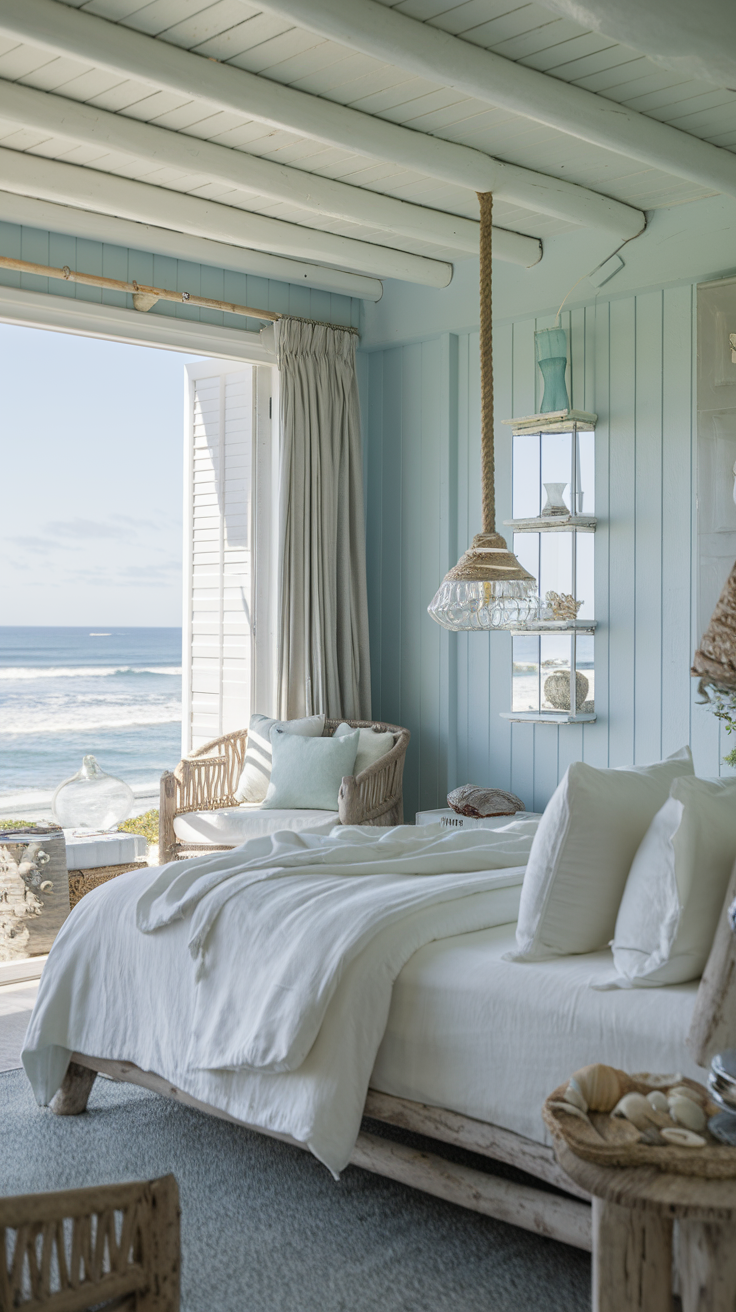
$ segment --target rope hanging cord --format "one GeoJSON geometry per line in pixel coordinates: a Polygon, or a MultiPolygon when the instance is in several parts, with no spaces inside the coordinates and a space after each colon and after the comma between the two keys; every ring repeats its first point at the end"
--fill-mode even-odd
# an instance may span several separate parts
{"type": "Polygon", "coordinates": [[[481,399],[481,462],[482,484],[482,530],[484,534],[493,534],[495,530],[495,472],[494,449],[494,412],[492,326],[492,192],[477,193],[480,205],[480,373],[481,399]]]}

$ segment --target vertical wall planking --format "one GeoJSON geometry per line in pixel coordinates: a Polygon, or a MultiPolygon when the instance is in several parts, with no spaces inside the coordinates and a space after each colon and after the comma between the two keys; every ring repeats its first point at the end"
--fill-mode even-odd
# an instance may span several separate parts
{"type": "MultiPolygon", "coordinates": [[[[405,766],[404,789],[410,811],[416,808],[420,786],[422,754],[420,679],[421,675],[421,642],[422,610],[418,584],[421,554],[420,538],[422,517],[421,491],[423,395],[422,343],[403,348],[402,356],[401,423],[401,530],[397,563],[402,572],[402,590],[404,603],[396,614],[396,621],[401,631],[402,660],[398,673],[401,722],[414,725],[415,749],[405,766]]],[[[436,347],[436,341],[425,345],[436,347]]]]}
{"type": "Polygon", "coordinates": [[[447,479],[442,475],[447,467],[448,415],[443,406],[442,375],[446,373],[449,339],[445,336],[432,342],[424,343],[421,349],[421,420],[418,445],[419,455],[418,477],[420,486],[419,521],[416,532],[418,551],[416,582],[424,605],[419,604],[417,637],[419,652],[418,672],[420,747],[420,772],[417,806],[420,793],[439,794],[446,789],[446,769],[447,749],[442,730],[442,697],[440,685],[441,644],[446,632],[428,616],[426,606],[442,578],[441,563],[442,504],[446,495],[447,479]],[[440,465],[443,451],[445,455],[444,470],[440,465]]]}
{"type": "MultiPolygon", "coordinates": [[[[528,320],[515,323],[513,328],[512,387],[512,417],[536,413],[536,367],[534,349],[535,321],[528,320]]],[[[533,724],[512,723],[511,790],[523,798],[528,809],[538,809],[535,794],[535,751],[537,739],[537,729],[533,724]]],[[[508,491],[510,484],[509,476],[503,483],[499,476],[501,520],[511,517],[508,491]]],[[[539,727],[539,735],[548,734],[556,739],[557,727],[544,725],[539,727]]],[[[540,742],[540,751],[550,750],[550,738],[546,743],[540,742]]]]}
{"type": "MultiPolygon", "coordinates": [[[[688,673],[696,634],[694,550],[694,293],[689,285],[608,301],[599,300],[562,316],[570,334],[570,398],[577,407],[596,412],[596,538],[595,611],[599,624],[595,640],[596,722],[582,727],[511,725],[497,714],[511,707],[511,642],[508,635],[438,635],[454,655],[442,666],[436,712],[428,690],[418,710],[394,692],[399,679],[406,690],[415,676],[427,690],[437,677],[435,663],[428,681],[422,622],[433,584],[420,588],[399,547],[398,516],[413,524],[417,513],[432,513],[453,480],[457,540],[453,559],[465,548],[480,525],[478,334],[471,331],[457,337],[457,445],[446,434],[444,401],[442,424],[422,423],[422,482],[400,482],[403,436],[394,403],[400,398],[404,416],[426,409],[422,394],[429,386],[426,373],[407,368],[407,360],[420,344],[371,353],[369,569],[380,556],[381,579],[371,578],[372,622],[380,626],[381,668],[374,685],[382,688],[373,712],[389,719],[389,707],[416,735],[417,764],[410,795],[423,808],[444,804],[444,768],[448,762],[447,786],[476,781],[514,789],[529,806],[540,810],[571,760],[584,759],[599,767],[624,765],[669,754],[690,738],[699,774],[714,775],[721,770],[720,758],[733,744],[720,740],[713,714],[696,705],[696,688],[688,673]],[[419,628],[397,630],[401,598],[408,613],[414,607],[419,628]],[[401,646],[420,633],[418,664],[401,646]],[[383,378],[395,369],[390,402],[383,378]]],[[[501,420],[536,410],[542,394],[533,354],[533,330],[549,322],[541,318],[497,326],[495,337],[497,523],[510,517],[510,437],[501,420]]],[[[423,539],[432,553],[439,548],[431,533],[423,539]]]]}
{"type": "Polygon", "coordinates": [[[595,669],[595,704],[597,720],[583,728],[583,759],[598,768],[606,768],[609,764],[608,724],[609,720],[609,646],[610,642],[609,609],[610,575],[610,445],[609,441],[610,353],[610,306],[606,302],[586,308],[586,371],[589,381],[586,387],[586,408],[598,416],[595,435],[595,511],[598,522],[595,538],[595,613],[598,623],[594,641],[595,669]]]}
{"type": "Polygon", "coordinates": [[[693,545],[691,507],[694,502],[691,469],[693,457],[693,395],[691,367],[694,353],[692,326],[693,287],[684,286],[666,290],[663,295],[662,450],[662,632],[661,657],[662,752],[666,755],[682,746],[690,737],[690,699],[693,681],[689,673],[692,652],[690,631],[694,597],[690,583],[690,564],[693,545]]]}
{"type": "Polygon", "coordinates": [[[610,309],[609,486],[609,535],[610,557],[609,600],[611,621],[609,630],[609,763],[614,766],[635,760],[634,698],[636,621],[635,611],[636,559],[636,416],[635,409],[636,375],[636,302],[634,298],[611,303],[610,309]]]}
{"type": "MultiPolygon", "coordinates": [[[[512,641],[510,635],[503,633],[483,638],[489,664],[488,749],[486,773],[477,775],[475,782],[491,781],[495,786],[510,789],[511,783],[512,724],[499,715],[510,708],[512,691],[512,641]]],[[[513,397],[513,327],[508,325],[494,334],[494,441],[496,457],[496,526],[513,550],[513,536],[503,523],[512,513],[511,490],[511,461],[512,453],[511,430],[503,421],[511,416],[513,397]]],[[[478,733],[480,728],[474,716],[471,721],[472,732],[478,733]]],[[[475,359],[477,359],[478,339],[474,338],[475,359]]],[[[473,645],[473,634],[465,640],[473,645]]]]}
{"type": "Polygon", "coordinates": [[[636,297],[636,370],[635,393],[636,436],[635,457],[635,545],[636,573],[633,606],[636,637],[634,652],[634,761],[642,763],[661,759],[662,711],[660,695],[651,695],[660,684],[662,653],[662,392],[663,366],[662,341],[663,292],[655,291],[636,297]]]}

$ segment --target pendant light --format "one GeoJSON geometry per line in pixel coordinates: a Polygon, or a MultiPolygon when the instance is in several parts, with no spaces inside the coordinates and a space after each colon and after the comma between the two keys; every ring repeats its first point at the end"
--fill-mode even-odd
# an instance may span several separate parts
{"type": "Polygon", "coordinates": [[[428,608],[429,615],[447,629],[454,631],[489,631],[527,624],[537,619],[540,603],[536,591],[536,581],[508,549],[505,539],[495,531],[492,328],[492,282],[491,278],[492,238],[492,193],[478,193],[480,205],[480,331],[482,532],[475,535],[471,546],[445,577],[428,608]]]}

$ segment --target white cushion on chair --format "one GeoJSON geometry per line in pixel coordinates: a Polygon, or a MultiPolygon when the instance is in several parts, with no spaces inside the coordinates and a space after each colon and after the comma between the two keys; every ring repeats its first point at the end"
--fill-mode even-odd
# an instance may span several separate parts
{"type": "Polygon", "coordinates": [[[296,809],[264,810],[257,804],[244,804],[240,806],[187,813],[176,817],[174,821],[174,832],[179,841],[197,844],[227,844],[238,845],[249,839],[263,836],[282,830],[313,830],[319,825],[319,832],[329,833],[332,827],[340,823],[337,811],[296,809]]]}
{"type": "MultiPolygon", "coordinates": [[[[393,732],[382,732],[373,728],[360,728],[357,753],[354,766],[354,775],[357,776],[370,766],[374,764],[392,749],[395,744],[395,736],[393,732]]],[[[352,733],[353,729],[345,722],[338,724],[333,737],[338,738],[352,733]]]]}

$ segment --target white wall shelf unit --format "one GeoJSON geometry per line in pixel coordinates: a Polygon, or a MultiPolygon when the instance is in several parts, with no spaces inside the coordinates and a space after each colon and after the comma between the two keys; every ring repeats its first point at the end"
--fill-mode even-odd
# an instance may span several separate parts
{"type": "Polygon", "coordinates": [[[499,717],[512,722],[559,725],[594,722],[596,718],[595,712],[587,713],[579,712],[575,714],[564,712],[512,712],[499,712],[499,717]]]}
{"type": "Polygon", "coordinates": [[[552,515],[526,518],[503,520],[504,526],[512,528],[514,532],[560,532],[575,529],[579,532],[594,533],[597,525],[597,520],[594,516],[552,515]]]}
{"type": "Polygon", "coordinates": [[[573,621],[551,621],[540,621],[534,624],[513,626],[508,630],[514,634],[528,634],[537,635],[567,633],[586,634],[593,634],[597,627],[597,621],[587,621],[583,622],[573,621]]]}
{"type": "Polygon", "coordinates": [[[505,719],[517,722],[563,725],[595,721],[594,690],[594,538],[597,522],[594,512],[595,413],[567,410],[509,420],[512,431],[512,518],[504,523],[514,531],[514,553],[536,579],[546,618],[512,628],[512,708],[499,714],[505,719]],[[578,605],[577,618],[552,619],[553,612],[574,599],[578,605]]]}

